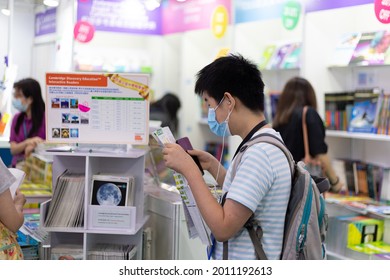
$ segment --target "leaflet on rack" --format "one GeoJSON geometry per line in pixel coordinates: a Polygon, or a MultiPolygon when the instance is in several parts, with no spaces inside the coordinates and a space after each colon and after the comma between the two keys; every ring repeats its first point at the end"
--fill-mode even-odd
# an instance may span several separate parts
{"type": "MultiPolygon", "coordinates": [[[[211,232],[210,230],[204,221],[197,206],[196,202],[186,180],[182,174],[175,172],[174,171],[174,175],[176,186],[180,193],[183,203],[184,212],[186,219],[189,234],[190,238],[199,237],[204,245],[211,245],[211,241],[210,236],[211,232]]],[[[154,131],[152,135],[161,146],[168,143],[175,143],[176,141],[173,135],[168,127],[164,127],[154,131]]]]}

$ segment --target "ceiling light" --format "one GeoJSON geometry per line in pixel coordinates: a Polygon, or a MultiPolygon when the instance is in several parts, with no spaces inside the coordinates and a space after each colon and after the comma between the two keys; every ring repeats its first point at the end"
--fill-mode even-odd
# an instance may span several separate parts
{"type": "Polygon", "coordinates": [[[59,0],[45,0],[43,1],[44,5],[51,7],[57,7],[59,4],[59,0]]]}
{"type": "Polygon", "coordinates": [[[2,8],[4,9],[1,9],[1,13],[5,15],[6,16],[10,16],[10,10],[6,8],[2,8]]]}

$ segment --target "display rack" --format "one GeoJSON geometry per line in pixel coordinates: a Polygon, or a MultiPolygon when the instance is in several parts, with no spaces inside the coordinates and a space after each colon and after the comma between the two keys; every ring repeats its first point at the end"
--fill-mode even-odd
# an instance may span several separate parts
{"type": "MultiPolygon", "coordinates": [[[[57,245],[70,244],[82,245],[83,259],[87,259],[89,252],[94,245],[101,243],[116,244],[133,245],[137,246],[137,259],[142,259],[142,241],[143,227],[147,220],[147,218],[144,213],[144,191],[143,187],[145,160],[145,150],[137,149],[133,149],[124,153],[94,152],[45,152],[53,156],[53,190],[54,192],[56,179],[66,170],[77,173],[85,173],[84,206],[84,225],[79,228],[49,227],[43,227],[50,235],[50,244],[52,248],[57,245]],[[130,222],[131,226],[127,228],[94,228],[88,221],[93,213],[91,209],[90,200],[92,184],[92,176],[99,173],[110,174],[124,176],[133,176],[135,180],[135,194],[133,206],[127,206],[131,212],[135,212],[135,221],[130,222]]],[[[50,200],[41,205],[41,225],[44,225],[50,201],[50,200]]]]}

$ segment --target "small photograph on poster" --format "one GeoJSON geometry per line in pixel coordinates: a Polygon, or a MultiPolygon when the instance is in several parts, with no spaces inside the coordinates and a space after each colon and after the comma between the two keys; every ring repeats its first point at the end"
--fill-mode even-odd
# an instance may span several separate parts
{"type": "Polygon", "coordinates": [[[67,128],[62,128],[61,131],[61,138],[69,138],[69,129],[67,128]]]}
{"type": "Polygon", "coordinates": [[[70,131],[70,137],[73,138],[78,138],[79,136],[79,129],[77,128],[71,128],[70,131]]]}
{"type": "Polygon", "coordinates": [[[65,124],[69,124],[71,122],[70,118],[70,114],[68,113],[62,113],[62,123],[65,124]]]}
{"type": "Polygon", "coordinates": [[[69,108],[69,99],[67,98],[61,98],[61,108],[65,109],[68,108],[69,108]]]}
{"type": "Polygon", "coordinates": [[[60,98],[52,98],[51,101],[51,108],[60,108],[60,98]]]}
{"type": "Polygon", "coordinates": [[[80,124],[89,124],[89,114],[80,114],[80,124]]]}
{"type": "Polygon", "coordinates": [[[73,109],[78,109],[78,99],[76,99],[72,98],[71,100],[70,98],[70,108],[73,109]]]}
{"type": "Polygon", "coordinates": [[[80,123],[80,119],[78,114],[70,114],[70,119],[72,124],[78,124],[80,123]]]}
{"type": "Polygon", "coordinates": [[[53,128],[52,131],[52,137],[55,138],[60,138],[60,128],[53,128]]]}

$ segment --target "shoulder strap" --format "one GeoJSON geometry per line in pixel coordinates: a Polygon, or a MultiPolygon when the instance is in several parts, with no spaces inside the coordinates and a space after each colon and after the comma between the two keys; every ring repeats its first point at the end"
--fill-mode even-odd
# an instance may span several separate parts
{"type": "Polygon", "coordinates": [[[304,162],[310,162],[310,151],[308,137],[308,133],[306,121],[306,116],[308,108],[309,107],[305,106],[303,107],[302,118],[302,126],[303,132],[304,150],[304,162]]]}
{"type": "MultiPolygon", "coordinates": [[[[255,249],[255,253],[258,260],[267,260],[267,257],[260,241],[263,235],[263,232],[260,226],[260,225],[257,224],[253,218],[254,214],[251,215],[251,216],[245,224],[244,226],[248,231],[250,237],[255,249]],[[257,225],[257,230],[254,229],[255,225],[257,225]]],[[[224,241],[223,244],[223,260],[228,260],[228,241],[224,241]]],[[[222,207],[225,203],[227,192],[223,195],[221,202],[222,207]]]]}
{"type": "Polygon", "coordinates": [[[285,155],[289,163],[292,177],[292,179],[295,171],[295,163],[293,158],[290,152],[282,141],[277,137],[269,133],[262,133],[258,135],[257,135],[248,141],[240,150],[235,159],[233,163],[231,174],[232,180],[235,176],[237,167],[240,162],[243,155],[247,148],[254,144],[260,143],[262,142],[266,143],[271,144],[281,149],[285,155]]]}

